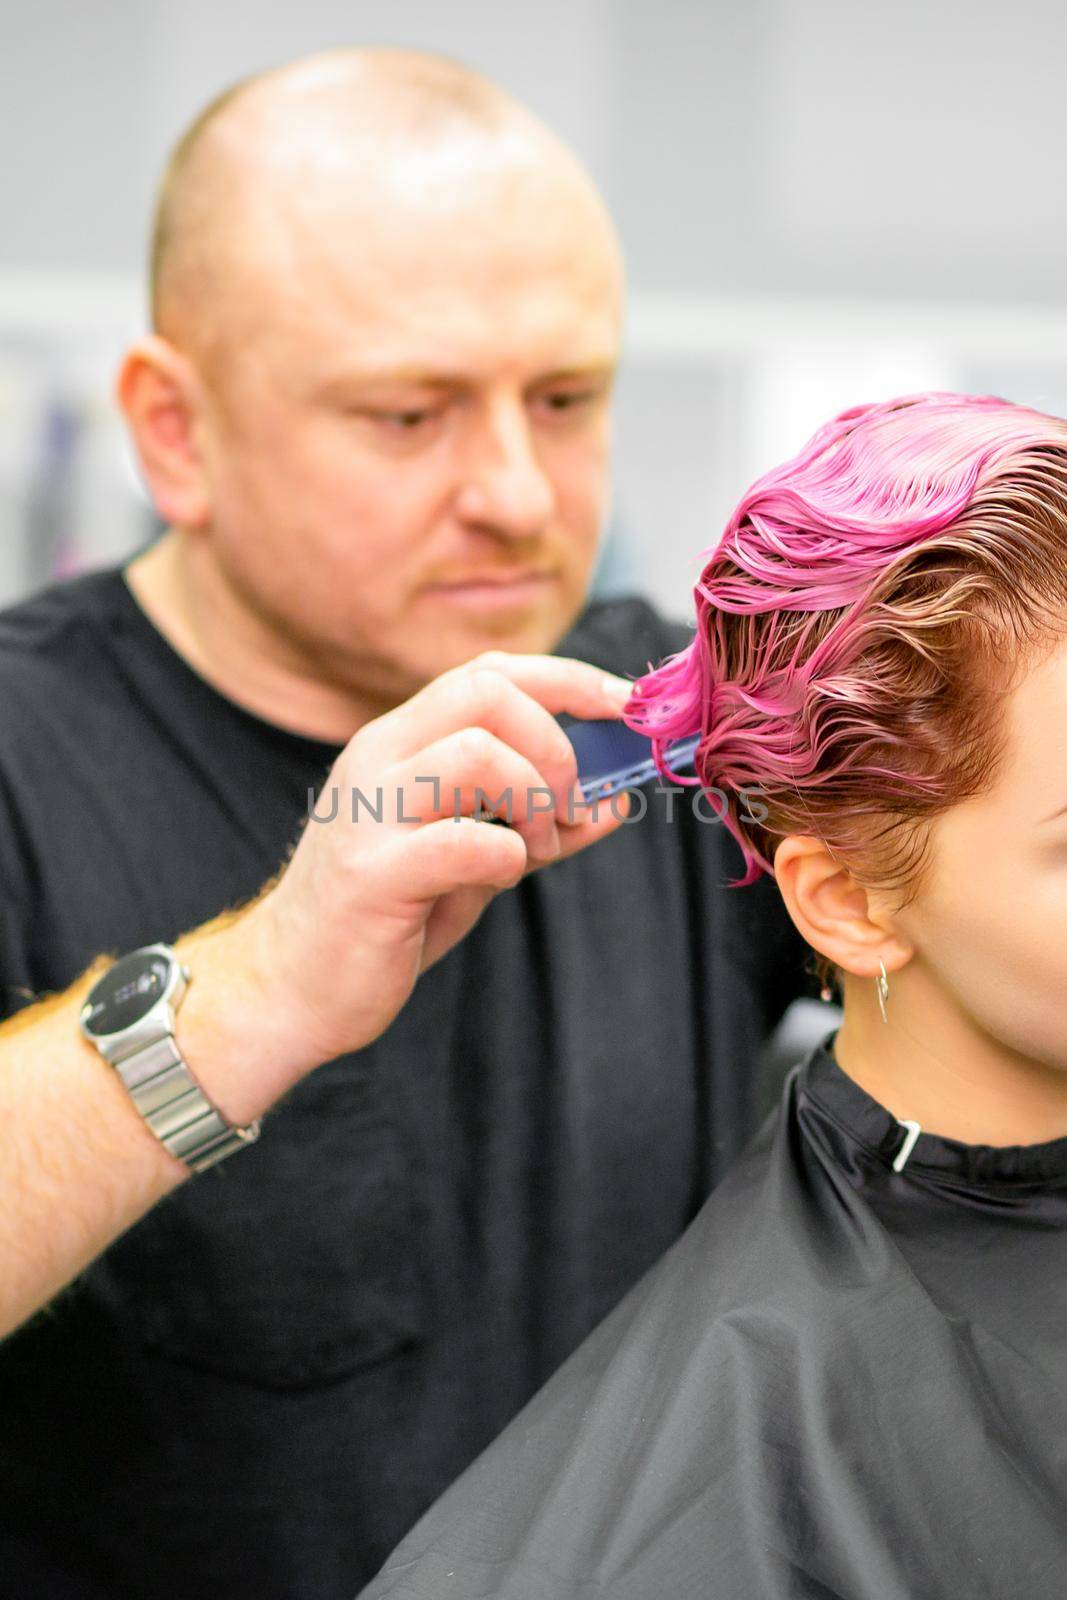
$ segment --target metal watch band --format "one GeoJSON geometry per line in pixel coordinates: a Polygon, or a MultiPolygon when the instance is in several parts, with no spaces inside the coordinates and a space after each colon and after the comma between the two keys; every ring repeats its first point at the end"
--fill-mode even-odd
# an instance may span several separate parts
{"type": "Polygon", "coordinates": [[[260,1127],[258,1120],[245,1127],[236,1127],[227,1122],[207,1098],[189,1070],[171,1033],[162,1033],[158,1038],[140,1042],[128,1054],[111,1059],[146,1123],[169,1152],[195,1172],[201,1172],[259,1137],[260,1127]]]}

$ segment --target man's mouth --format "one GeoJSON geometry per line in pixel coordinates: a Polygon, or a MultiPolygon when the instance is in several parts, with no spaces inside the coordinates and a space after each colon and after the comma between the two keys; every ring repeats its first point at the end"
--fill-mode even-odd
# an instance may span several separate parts
{"type": "Polygon", "coordinates": [[[536,600],[556,578],[556,573],[543,569],[516,569],[467,574],[430,585],[427,591],[435,597],[462,604],[493,606],[522,605],[536,600]]]}

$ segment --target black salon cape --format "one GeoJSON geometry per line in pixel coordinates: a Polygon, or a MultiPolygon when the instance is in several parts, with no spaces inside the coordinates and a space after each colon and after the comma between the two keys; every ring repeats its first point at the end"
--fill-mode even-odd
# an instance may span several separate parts
{"type": "Polygon", "coordinates": [[[681,1239],[404,1541],[364,1596],[442,1600],[677,1600],[817,1597],[821,1600],[1064,1600],[1067,1580],[1067,1139],[1025,1148],[973,1147],[922,1134],[900,1175],[891,1170],[905,1131],[821,1050],[791,1077],[781,1108],[681,1239]]]}

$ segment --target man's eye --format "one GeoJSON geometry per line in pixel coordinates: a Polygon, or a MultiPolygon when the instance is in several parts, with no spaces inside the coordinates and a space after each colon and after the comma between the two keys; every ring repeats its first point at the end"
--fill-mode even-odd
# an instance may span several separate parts
{"type": "Polygon", "coordinates": [[[597,389],[550,391],[541,396],[541,405],[551,413],[558,415],[580,413],[594,408],[603,397],[605,391],[597,389]]]}
{"type": "Polygon", "coordinates": [[[432,420],[438,413],[432,410],[416,409],[395,411],[382,411],[373,413],[376,420],[399,431],[414,431],[432,420]]]}

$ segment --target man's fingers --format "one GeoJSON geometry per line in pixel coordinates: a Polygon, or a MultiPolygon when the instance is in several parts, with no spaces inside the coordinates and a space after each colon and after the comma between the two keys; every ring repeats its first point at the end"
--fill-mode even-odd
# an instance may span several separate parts
{"type": "MultiPolygon", "coordinates": [[[[520,836],[515,831],[464,817],[458,820],[447,818],[427,823],[404,837],[405,888],[413,901],[422,903],[459,890],[480,886],[499,890],[515,886],[524,875],[547,864],[532,858],[520,836]]],[[[614,808],[602,802],[596,815],[561,831],[561,860],[609,836],[624,823],[630,799],[624,794],[616,797],[614,808]]]]}
{"type": "Polygon", "coordinates": [[[532,855],[546,859],[558,854],[557,812],[562,820],[567,816],[565,802],[558,803],[546,775],[506,742],[481,727],[466,727],[421,750],[413,759],[392,770],[393,789],[383,796],[387,821],[401,823],[427,822],[482,812],[496,813],[522,834],[532,855]]]}
{"type": "Polygon", "coordinates": [[[415,720],[420,733],[432,727],[437,735],[435,741],[420,740],[410,758],[431,772],[430,751],[451,734],[459,734],[464,730],[484,730],[518,753],[539,775],[534,783],[548,786],[559,799],[559,813],[562,821],[567,794],[577,782],[577,768],[573,747],[555,718],[502,674],[486,669],[442,681],[439,694],[428,700],[415,720]]]}
{"type": "Polygon", "coordinates": [[[474,669],[500,672],[553,714],[567,714],[584,718],[617,715],[633,692],[633,684],[629,680],[573,658],[538,655],[523,655],[496,651],[483,654],[470,664],[474,669]]]}
{"type": "Polygon", "coordinates": [[[541,769],[573,769],[573,751],[554,718],[560,712],[583,718],[617,717],[632,687],[628,682],[582,662],[564,658],[513,655],[494,651],[439,677],[405,703],[367,726],[357,737],[368,756],[377,762],[403,760],[444,735],[468,726],[484,726],[519,749],[541,769]]]}
{"type": "MultiPolygon", "coordinates": [[[[563,860],[612,834],[625,822],[631,808],[630,795],[624,791],[605,801],[599,801],[595,807],[575,807],[573,825],[561,827],[559,833],[561,844],[559,860],[563,860]]],[[[536,870],[549,863],[538,861],[531,863],[530,870],[536,870]]]]}
{"type": "Polygon", "coordinates": [[[509,888],[519,881],[527,867],[528,857],[525,843],[515,831],[466,818],[455,820],[449,818],[425,824],[406,837],[404,854],[405,892],[414,903],[431,901],[456,890],[478,886],[497,889],[509,888]]]}

